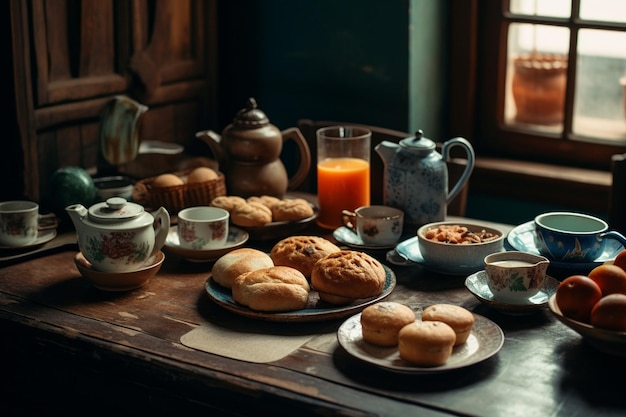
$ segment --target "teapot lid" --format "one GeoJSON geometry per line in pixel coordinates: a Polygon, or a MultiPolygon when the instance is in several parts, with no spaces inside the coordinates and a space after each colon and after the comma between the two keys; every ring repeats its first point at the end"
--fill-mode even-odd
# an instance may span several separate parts
{"type": "Polygon", "coordinates": [[[235,117],[233,121],[233,125],[243,128],[255,128],[265,126],[269,124],[269,120],[264,112],[257,108],[257,104],[254,98],[250,97],[247,104],[246,108],[240,110],[235,117]]]}
{"type": "Polygon", "coordinates": [[[98,222],[103,222],[112,223],[132,219],[137,217],[144,213],[144,207],[136,203],[128,202],[125,198],[119,197],[111,197],[104,202],[93,205],[89,209],[89,217],[98,222]]]}
{"type": "Polygon", "coordinates": [[[404,148],[409,148],[409,150],[421,152],[425,151],[430,152],[436,148],[435,142],[423,136],[423,132],[420,128],[416,133],[414,137],[409,137],[401,140],[400,145],[404,148]]]}

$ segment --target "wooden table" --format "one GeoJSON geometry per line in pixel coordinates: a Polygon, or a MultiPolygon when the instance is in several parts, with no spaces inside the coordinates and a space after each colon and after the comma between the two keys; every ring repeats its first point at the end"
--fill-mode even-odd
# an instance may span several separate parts
{"type": "MultiPolygon", "coordinates": [[[[204,289],[212,264],[192,263],[166,252],[166,260],[157,277],[144,287],[124,294],[98,291],[80,276],[73,263],[76,247],[65,245],[59,250],[0,268],[0,376],[0,415],[132,415],[248,415],[295,416],[302,415],[389,416],[626,416],[626,359],[605,355],[586,345],[578,335],[554,319],[547,308],[529,316],[506,316],[478,302],[464,286],[464,277],[438,275],[416,266],[392,266],[399,284],[388,299],[425,306],[437,302],[457,303],[497,323],[506,335],[503,347],[495,356],[475,365],[445,373],[413,375],[390,372],[353,358],[337,344],[335,334],[343,319],[316,323],[259,323],[259,326],[320,335],[281,359],[270,363],[253,363],[229,358],[190,348],[180,342],[181,336],[206,323],[222,320],[248,320],[253,327],[255,320],[238,316],[211,302],[204,289]]],[[[320,234],[331,239],[330,234],[313,226],[301,234],[320,234]]],[[[370,253],[384,261],[386,250],[370,253]]],[[[266,250],[273,242],[256,245],[266,250]]]]}

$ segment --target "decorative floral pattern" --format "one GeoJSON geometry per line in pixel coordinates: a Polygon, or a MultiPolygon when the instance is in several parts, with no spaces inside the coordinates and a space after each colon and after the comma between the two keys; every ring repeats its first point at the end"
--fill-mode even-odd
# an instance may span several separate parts
{"type": "Polygon", "coordinates": [[[0,227],[3,233],[10,236],[17,237],[21,236],[26,237],[36,235],[37,231],[33,227],[29,227],[26,222],[26,217],[21,213],[16,214],[4,214],[2,217],[2,223],[0,223],[0,227]]]}
{"type": "Polygon", "coordinates": [[[105,258],[116,259],[126,258],[125,264],[127,265],[144,262],[148,257],[150,248],[148,242],[144,241],[138,244],[134,242],[136,233],[131,231],[126,231],[122,232],[112,232],[107,234],[101,233],[98,238],[96,235],[90,237],[87,249],[95,261],[102,262],[105,258]]]}

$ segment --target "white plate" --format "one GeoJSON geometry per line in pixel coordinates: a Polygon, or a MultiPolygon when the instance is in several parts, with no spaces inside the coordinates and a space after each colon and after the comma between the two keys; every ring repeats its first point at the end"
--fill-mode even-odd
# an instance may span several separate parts
{"type": "Polygon", "coordinates": [[[357,300],[348,305],[336,306],[319,300],[319,297],[316,291],[312,290],[309,295],[309,301],[305,309],[287,312],[278,312],[276,313],[255,311],[234,301],[231,290],[224,287],[214,282],[210,277],[206,282],[205,288],[209,297],[220,306],[237,314],[247,317],[271,321],[288,322],[306,322],[342,318],[354,313],[360,311],[370,304],[380,301],[385,298],[392,292],[396,285],[396,277],[394,272],[387,266],[383,264],[386,274],[386,279],[382,293],[378,296],[357,300]]]}
{"type": "Polygon", "coordinates": [[[457,265],[449,265],[445,266],[439,265],[430,265],[425,262],[420,251],[417,235],[400,243],[395,247],[395,251],[390,251],[387,255],[387,260],[396,265],[405,265],[418,264],[431,271],[442,274],[453,275],[468,275],[478,271],[481,267],[457,265]]]}
{"type": "Polygon", "coordinates": [[[377,245],[367,244],[363,243],[360,237],[350,229],[344,226],[334,229],[333,236],[336,240],[350,247],[363,250],[376,250],[393,248],[396,244],[377,245]]]}
{"type": "Polygon", "coordinates": [[[170,227],[164,246],[173,253],[177,254],[193,262],[211,262],[216,260],[223,255],[244,245],[247,241],[249,237],[247,232],[231,225],[229,228],[229,233],[226,245],[224,247],[216,249],[198,250],[187,248],[180,246],[179,235],[178,237],[177,226],[170,227]]]}
{"type": "Polygon", "coordinates": [[[543,288],[534,296],[528,299],[525,303],[515,304],[502,302],[495,299],[487,283],[486,271],[482,270],[469,276],[465,281],[466,288],[480,301],[506,314],[513,315],[524,315],[533,313],[546,306],[551,295],[555,293],[560,281],[547,275],[543,288]]]}
{"type": "Polygon", "coordinates": [[[354,357],[379,367],[398,372],[419,374],[444,372],[473,365],[483,361],[495,355],[501,348],[504,342],[504,334],[499,326],[485,317],[475,314],[475,322],[467,342],[454,348],[452,354],[443,365],[432,367],[425,367],[414,365],[400,358],[397,347],[381,347],[363,340],[360,320],[361,312],[345,320],[338,330],[338,342],[348,353],[354,357]]]}
{"type": "MultiPolygon", "coordinates": [[[[607,239],[604,252],[593,262],[563,262],[551,260],[550,267],[558,269],[567,270],[573,273],[575,272],[586,273],[597,266],[609,261],[614,260],[617,255],[625,248],[620,242],[614,239],[607,239]]],[[[513,249],[530,253],[540,255],[539,249],[536,245],[535,240],[534,221],[530,221],[516,227],[510,231],[505,242],[513,249]]]]}
{"type": "Polygon", "coordinates": [[[56,229],[47,229],[38,231],[38,235],[35,241],[29,245],[21,246],[0,246],[0,249],[19,250],[27,249],[35,247],[41,245],[50,241],[56,237],[57,233],[56,229]]]}

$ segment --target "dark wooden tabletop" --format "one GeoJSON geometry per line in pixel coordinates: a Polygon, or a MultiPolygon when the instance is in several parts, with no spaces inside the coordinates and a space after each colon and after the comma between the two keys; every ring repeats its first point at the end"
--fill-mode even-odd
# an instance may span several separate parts
{"type": "MultiPolygon", "coordinates": [[[[480,303],[464,286],[465,276],[449,276],[432,273],[418,265],[398,266],[387,263],[384,251],[369,252],[391,267],[397,278],[397,286],[388,299],[418,306],[441,302],[459,304],[499,325],[505,337],[501,351],[483,362],[444,373],[414,374],[392,372],[354,358],[336,342],[336,331],[345,318],[309,323],[276,323],[241,317],[216,305],[206,294],[205,283],[210,275],[211,263],[192,263],[166,251],[166,261],[156,277],[145,286],[129,292],[111,293],[97,290],[77,272],[73,262],[77,247],[65,244],[56,250],[6,264],[0,270],[0,379],[0,415],[68,415],[92,413],[118,415],[192,415],[210,412],[222,416],[260,415],[433,416],[626,416],[626,358],[604,354],[587,345],[579,335],[557,321],[547,307],[527,316],[509,316],[480,303]],[[256,363],[230,358],[187,347],[179,339],[202,324],[233,321],[273,331],[320,335],[281,359],[268,363],[256,363]]],[[[300,234],[320,234],[332,240],[330,233],[313,226],[300,234]]],[[[267,250],[274,242],[249,242],[247,245],[267,250]]]]}

